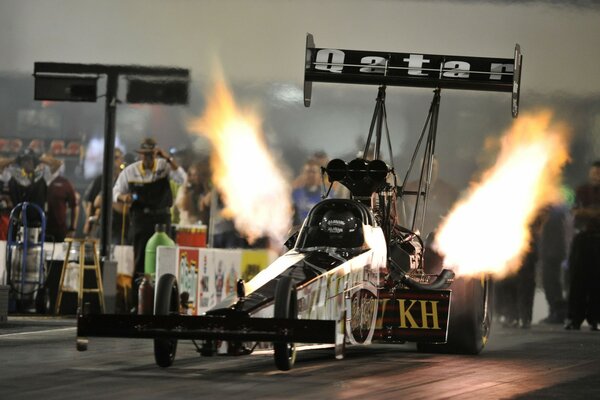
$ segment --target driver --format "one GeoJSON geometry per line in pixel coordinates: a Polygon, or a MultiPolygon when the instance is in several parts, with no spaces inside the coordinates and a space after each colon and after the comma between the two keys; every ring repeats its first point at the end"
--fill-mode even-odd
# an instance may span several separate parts
{"type": "Polygon", "coordinates": [[[327,245],[331,247],[339,247],[346,248],[355,247],[356,240],[356,236],[359,226],[358,222],[355,216],[351,211],[345,210],[330,210],[325,212],[319,224],[319,230],[325,234],[327,245]]]}

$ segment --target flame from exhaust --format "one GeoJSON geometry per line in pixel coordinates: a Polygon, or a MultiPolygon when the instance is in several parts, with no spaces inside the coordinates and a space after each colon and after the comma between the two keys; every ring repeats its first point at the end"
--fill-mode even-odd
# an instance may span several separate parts
{"type": "Polygon", "coordinates": [[[511,128],[500,140],[500,152],[495,165],[484,173],[480,181],[472,185],[464,199],[458,202],[442,223],[436,237],[435,248],[445,256],[444,265],[454,269],[457,275],[473,275],[483,272],[502,277],[514,272],[519,268],[522,257],[528,249],[531,236],[530,225],[543,206],[560,201],[560,176],[562,168],[568,159],[566,126],[551,123],[551,112],[543,111],[533,115],[523,115],[516,120],[511,128]]]}
{"type": "Polygon", "coordinates": [[[232,95],[223,78],[218,78],[212,90],[207,97],[207,107],[203,116],[192,121],[189,125],[190,130],[209,139],[212,146],[211,162],[213,183],[221,195],[225,206],[223,215],[233,219],[237,229],[251,242],[266,235],[277,243],[282,243],[292,221],[291,188],[274,159],[269,153],[260,127],[261,123],[257,113],[247,110],[241,110],[236,104],[232,95]]]}

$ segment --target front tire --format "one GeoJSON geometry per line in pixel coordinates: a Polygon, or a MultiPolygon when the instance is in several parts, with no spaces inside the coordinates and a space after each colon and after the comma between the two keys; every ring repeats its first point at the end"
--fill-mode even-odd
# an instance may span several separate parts
{"type": "MultiPolygon", "coordinates": [[[[275,291],[274,318],[297,319],[297,294],[291,278],[288,276],[280,277],[275,291]]],[[[279,370],[286,371],[291,369],[295,363],[296,355],[296,347],[294,343],[286,342],[274,342],[274,354],[275,364],[279,370]]]]}
{"type": "Polygon", "coordinates": [[[479,354],[485,346],[489,337],[492,318],[491,294],[492,284],[490,276],[482,276],[474,278],[459,278],[454,281],[451,287],[453,291],[450,312],[447,343],[441,345],[422,343],[417,343],[417,349],[422,352],[447,353],[473,355],[479,354]]]}
{"type": "MultiPolygon", "coordinates": [[[[157,287],[156,298],[155,315],[170,315],[179,313],[179,292],[177,282],[175,276],[171,274],[164,274],[159,280],[157,287]]],[[[154,354],[157,365],[164,368],[171,366],[175,359],[177,347],[177,339],[172,339],[158,338],[154,340],[154,354]]]]}

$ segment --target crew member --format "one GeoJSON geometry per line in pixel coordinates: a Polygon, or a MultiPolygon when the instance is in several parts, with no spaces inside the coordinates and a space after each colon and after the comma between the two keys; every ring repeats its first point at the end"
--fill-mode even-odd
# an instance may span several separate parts
{"type": "Polygon", "coordinates": [[[134,250],[134,264],[133,305],[137,307],[137,287],[140,281],[134,278],[144,275],[144,263],[145,247],[148,240],[154,233],[156,224],[166,224],[168,233],[170,227],[171,219],[170,209],[173,204],[173,198],[170,183],[171,179],[182,185],[185,179],[185,172],[167,153],[158,147],[154,139],[148,138],[143,140],[140,147],[137,151],[142,159],[126,167],[117,178],[113,191],[113,201],[131,204],[130,211],[131,228],[134,250]]]}
{"type": "Polygon", "coordinates": [[[576,233],[572,241],[569,262],[570,285],[568,307],[568,319],[565,329],[572,330],[579,330],[582,322],[586,318],[591,330],[597,331],[600,318],[600,160],[593,163],[589,171],[588,182],[577,188],[575,203],[573,210],[576,233]]]}
{"type": "MultiPolygon", "coordinates": [[[[84,234],[94,237],[98,236],[97,232],[99,225],[101,206],[101,197],[102,175],[98,175],[90,184],[85,191],[83,198],[87,219],[83,229],[84,234]]],[[[130,244],[128,233],[129,219],[127,205],[120,202],[112,202],[112,215],[111,240],[112,244],[130,244]]],[[[122,150],[115,147],[114,154],[113,177],[113,184],[126,165],[124,159],[122,150]]]]}

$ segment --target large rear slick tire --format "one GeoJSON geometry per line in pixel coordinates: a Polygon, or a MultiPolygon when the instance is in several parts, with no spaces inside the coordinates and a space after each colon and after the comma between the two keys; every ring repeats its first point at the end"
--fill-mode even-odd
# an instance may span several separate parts
{"type": "MultiPolygon", "coordinates": [[[[164,274],[159,280],[157,287],[156,296],[155,315],[170,315],[179,313],[179,292],[177,282],[175,276],[171,274],[164,274]]],[[[156,364],[161,367],[165,368],[171,366],[175,359],[177,347],[177,339],[172,339],[158,338],[154,340],[154,353],[156,364]]]]}
{"type": "MultiPolygon", "coordinates": [[[[275,292],[274,317],[276,318],[297,319],[297,294],[294,286],[291,277],[285,276],[280,278],[277,284],[275,292]]],[[[294,343],[286,342],[274,342],[274,354],[275,364],[279,370],[286,371],[291,369],[295,363],[296,355],[296,348],[294,343]]]]}
{"type": "Polygon", "coordinates": [[[457,278],[451,286],[452,292],[447,342],[439,345],[435,344],[417,343],[417,349],[422,352],[445,353],[473,355],[479,354],[485,346],[489,337],[492,318],[491,292],[492,288],[491,277],[481,275],[480,277],[466,278],[457,278]]]}

